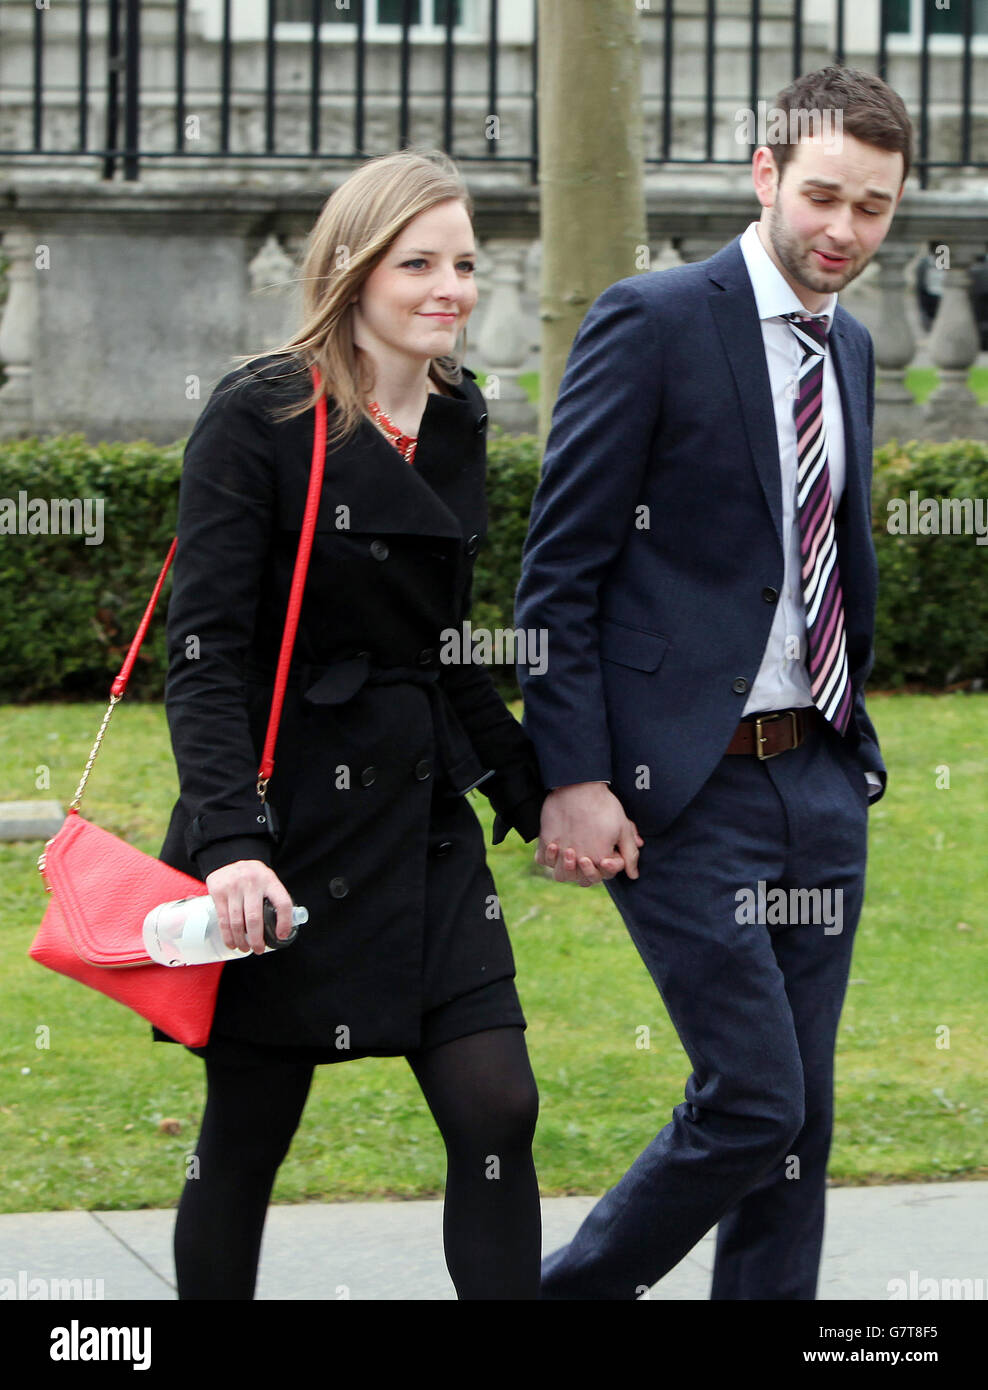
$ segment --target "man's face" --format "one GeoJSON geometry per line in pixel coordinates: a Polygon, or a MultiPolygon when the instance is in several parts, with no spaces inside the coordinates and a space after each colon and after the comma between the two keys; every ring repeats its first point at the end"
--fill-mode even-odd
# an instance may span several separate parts
{"type": "Polygon", "coordinates": [[[818,137],[799,141],[780,181],[768,146],[759,147],[752,167],[755,185],[763,210],[758,232],[774,262],[807,308],[815,312],[829,295],[842,289],[862,272],[885,238],[902,192],[903,156],[898,152],[885,151],[845,133],[837,146],[818,137]]]}

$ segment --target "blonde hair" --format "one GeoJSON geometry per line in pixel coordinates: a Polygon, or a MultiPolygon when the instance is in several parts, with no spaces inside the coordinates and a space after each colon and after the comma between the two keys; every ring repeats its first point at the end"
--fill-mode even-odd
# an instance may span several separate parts
{"type": "MultiPolygon", "coordinates": [[[[240,358],[245,363],[273,356],[301,358],[300,374],[315,365],[334,404],[329,433],[330,447],[343,442],[359,425],[364,415],[364,399],[371,386],[368,363],[353,342],[353,305],[367,279],[405,227],[420,214],[451,198],[462,202],[472,222],[473,201],[453,161],[440,150],[410,148],[368,160],[345,179],[326,201],[307,239],[301,269],[303,308],[301,327],[293,337],[276,348],[240,358]]],[[[454,355],[432,358],[428,373],[435,381],[456,385],[462,380],[461,362],[454,355]]],[[[317,393],[311,389],[306,398],[272,412],[272,418],[284,421],[315,407],[317,393]]]]}

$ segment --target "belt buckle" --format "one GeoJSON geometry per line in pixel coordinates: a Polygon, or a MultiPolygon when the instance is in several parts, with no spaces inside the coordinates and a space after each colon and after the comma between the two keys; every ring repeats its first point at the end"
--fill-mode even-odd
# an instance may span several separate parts
{"type": "Polygon", "coordinates": [[[761,762],[777,755],[784,751],[792,751],[788,749],[779,749],[772,753],[766,754],[761,751],[761,745],[766,741],[762,734],[761,727],[764,722],[775,722],[788,716],[792,722],[793,741],[791,748],[799,746],[798,726],[795,711],[791,709],[760,717],[755,720],[756,736],[755,754],[761,762]]]}

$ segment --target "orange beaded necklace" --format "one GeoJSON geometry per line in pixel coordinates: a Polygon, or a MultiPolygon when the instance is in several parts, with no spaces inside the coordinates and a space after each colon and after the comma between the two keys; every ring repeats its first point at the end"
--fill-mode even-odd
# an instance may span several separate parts
{"type": "MultiPolygon", "coordinates": [[[[367,408],[372,417],[380,426],[387,435],[392,444],[410,465],[414,462],[417,443],[417,436],[404,435],[380,407],[376,401],[370,401],[367,408]]],[[[430,386],[429,395],[442,394],[438,387],[430,386]]]]}
{"type": "Polygon", "coordinates": [[[417,443],[417,436],[404,435],[381,409],[375,400],[368,403],[368,410],[371,415],[389,437],[390,441],[403,457],[407,463],[413,464],[417,443]]]}

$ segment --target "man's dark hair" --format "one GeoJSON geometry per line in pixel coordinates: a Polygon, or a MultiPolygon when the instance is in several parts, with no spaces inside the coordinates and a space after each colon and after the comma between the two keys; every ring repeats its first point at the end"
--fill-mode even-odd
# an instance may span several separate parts
{"type": "Polygon", "coordinates": [[[796,147],[784,137],[793,132],[794,119],[790,113],[794,111],[841,111],[842,132],[883,150],[902,153],[904,162],[903,183],[910,170],[913,138],[912,126],[905,106],[900,96],[877,76],[858,69],[830,65],[801,76],[780,92],[776,99],[776,107],[787,114],[785,136],[770,147],[781,179],[796,147]]]}

